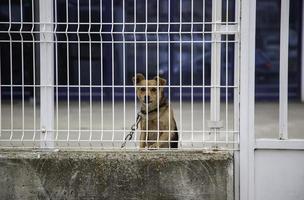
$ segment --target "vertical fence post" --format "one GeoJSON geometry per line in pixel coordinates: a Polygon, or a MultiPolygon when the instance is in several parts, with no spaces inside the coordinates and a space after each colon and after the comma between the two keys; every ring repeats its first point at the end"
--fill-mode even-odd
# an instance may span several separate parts
{"type": "Polygon", "coordinates": [[[40,30],[40,91],[40,113],[41,133],[40,137],[41,145],[40,143],[41,148],[54,148],[54,134],[53,130],[54,124],[54,70],[54,56],[53,31],[53,0],[39,0],[40,30]]]}
{"type": "MultiPolygon", "coordinates": [[[[210,117],[209,128],[215,130],[215,131],[221,128],[220,117],[220,87],[219,87],[221,83],[221,34],[216,32],[219,31],[221,26],[220,22],[222,21],[222,1],[214,0],[212,2],[212,32],[211,55],[211,88],[210,111],[210,117]]],[[[215,134],[215,141],[217,137],[216,131],[215,134]]]]}
{"type": "Polygon", "coordinates": [[[280,97],[279,108],[280,106],[279,113],[279,138],[282,139],[287,139],[288,137],[288,55],[289,33],[289,0],[281,0],[281,18],[280,39],[280,92],[279,90],[280,97]]]}
{"type": "MultiPolygon", "coordinates": [[[[2,88],[1,86],[0,88],[0,136],[1,138],[2,126],[2,100],[1,102],[2,98],[2,88]]],[[[1,46],[0,49],[0,87],[1,85],[2,84],[1,81],[1,71],[2,67],[1,60],[1,46]]]]}
{"type": "Polygon", "coordinates": [[[254,200],[254,148],[255,143],[254,126],[254,108],[255,96],[254,94],[255,88],[255,38],[256,0],[241,0],[241,31],[240,68],[240,200],[254,200]]]}
{"type": "Polygon", "coordinates": [[[302,2],[302,26],[301,39],[302,43],[301,56],[301,100],[304,104],[304,2],[302,2]]]}
{"type": "MultiPolygon", "coordinates": [[[[240,44],[240,34],[236,34],[235,36],[235,40],[239,42],[237,43],[235,43],[234,52],[234,86],[235,86],[233,95],[234,95],[233,99],[234,103],[234,130],[237,131],[238,134],[234,134],[234,142],[238,141],[237,142],[235,145],[236,150],[238,148],[239,136],[239,128],[240,118],[239,114],[240,106],[239,108],[240,98],[240,82],[239,78],[240,72],[240,65],[239,67],[240,61],[240,57],[239,59],[240,53],[240,48],[239,50],[240,44]]],[[[240,32],[240,0],[236,0],[235,3],[235,20],[238,25],[237,31],[240,32]]]]}

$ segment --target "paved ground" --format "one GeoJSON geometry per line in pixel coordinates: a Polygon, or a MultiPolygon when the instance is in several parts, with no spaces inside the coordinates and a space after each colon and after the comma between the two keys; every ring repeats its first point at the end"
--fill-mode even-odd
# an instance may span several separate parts
{"type": "MultiPolygon", "coordinates": [[[[55,129],[59,131],[54,133],[58,140],[65,140],[69,137],[69,140],[89,140],[89,138],[100,142],[100,137],[111,146],[119,146],[119,144],[115,144],[111,141],[122,140],[124,133],[127,133],[135,120],[135,115],[136,111],[134,102],[127,102],[125,106],[121,103],[115,103],[113,113],[113,106],[111,102],[105,102],[102,109],[100,102],[93,102],[92,107],[92,115],[90,116],[90,104],[86,102],[81,103],[81,111],[79,119],[79,107],[78,102],[71,102],[69,109],[70,113],[68,116],[68,107],[66,102],[60,102],[58,108],[58,121],[57,118],[57,112],[55,112],[55,129]],[[90,117],[93,118],[90,124],[90,117]],[[90,135],[90,129],[93,130],[90,135]]],[[[223,124],[222,132],[215,135],[211,133],[208,124],[210,117],[210,104],[205,102],[205,108],[201,102],[194,102],[193,109],[190,102],[184,102],[181,111],[179,102],[173,102],[172,104],[180,133],[182,131],[181,140],[185,141],[184,146],[190,148],[196,145],[201,146],[203,141],[212,143],[212,141],[216,140],[223,143],[232,143],[237,142],[237,134],[232,132],[237,130],[233,127],[234,121],[234,111],[233,104],[221,104],[221,117],[223,124]],[[193,145],[192,141],[196,141],[193,145]]],[[[13,125],[15,130],[12,139],[17,141],[23,138],[23,140],[30,140],[33,138],[39,139],[40,135],[39,127],[40,111],[38,105],[36,108],[36,127],[37,133],[34,132],[34,108],[32,102],[25,102],[24,109],[24,119],[23,121],[22,106],[21,102],[15,102],[13,108],[13,125]],[[25,131],[21,131],[23,126],[25,131]]],[[[257,137],[274,138],[278,137],[279,123],[279,117],[278,104],[274,103],[262,103],[258,102],[256,105],[256,113],[255,120],[257,137]]],[[[290,138],[304,138],[304,103],[289,103],[289,134],[290,138]]],[[[10,126],[11,128],[11,105],[7,102],[2,102],[2,110],[1,125],[2,131],[0,139],[0,145],[9,145],[9,142],[2,140],[8,140],[11,135],[10,126]]],[[[13,145],[26,145],[17,142],[13,145]]],[[[63,147],[67,142],[63,142],[63,147]]]]}

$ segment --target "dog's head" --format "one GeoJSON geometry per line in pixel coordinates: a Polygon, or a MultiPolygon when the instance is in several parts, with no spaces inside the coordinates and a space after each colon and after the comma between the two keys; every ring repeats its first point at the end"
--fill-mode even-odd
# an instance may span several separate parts
{"type": "Polygon", "coordinates": [[[137,86],[136,89],[136,94],[141,104],[145,106],[148,105],[148,108],[151,109],[156,108],[158,104],[157,102],[162,100],[164,93],[164,89],[162,86],[166,84],[166,80],[157,76],[150,80],[146,80],[144,76],[144,75],[139,73],[134,77],[133,78],[133,84],[137,86]]]}

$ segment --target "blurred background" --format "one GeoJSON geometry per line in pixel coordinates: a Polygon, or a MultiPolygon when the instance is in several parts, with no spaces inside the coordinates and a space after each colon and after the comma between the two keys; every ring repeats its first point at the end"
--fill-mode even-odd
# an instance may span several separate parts
{"type": "MultiPolygon", "coordinates": [[[[170,8],[167,0],[161,0],[157,14],[157,0],[142,1],[138,0],[135,7],[133,0],[125,0],[125,10],[123,11],[123,1],[119,0],[107,1],[91,0],[91,5],[86,1],[79,1],[79,7],[77,0],[55,0],[54,21],[58,22],[54,28],[55,32],[55,81],[57,91],[55,95],[59,100],[66,101],[89,100],[90,94],[93,100],[100,101],[101,97],[106,101],[121,101],[125,95],[126,100],[134,100],[134,88],[128,87],[123,90],[123,85],[132,86],[132,77],[139,72],[143,73],[149,78],[153,77],[158,73],[168,80],[168,85],[178,86],[183,85],[210,86],[211,69],[211,23],[212,0],[193,0],[193,22],[207,22],[191,26],[190,23],[177,24],[181,22],[191,22],[191,0],[182,0],[182,13],[180,13],[180,0],[171,0],[170,8]],[[191,46],[189,41],[193,41],[193,53],[190,52],[191,46]],[[161,25],[156,26],[157,16],[161,25]],[[91,94],[88,85],[93,85],[91,94]],[[90,67],[92,71],[90,84],[90,67]],[[160,41],[158,47],[155,41],[160,41]],[[122,34],[123,29],[128,33],[122,34]],[[115,90],[110,87],[116,85],[115,90]],[[147,6],[148,13],[144,12],[147,6]],[[193,68],[190,67],[193,59],[193,68]],[[150,22],[147,26],[143,23],[150,22]],[[91,19],[92,25],[88,25],[91,19]],[[89,48],[91,44],[91,54],[89,48]],[[123,51],[125,46],[125,56],[123,51]],[[126,25],[122,26],[123,21],[126,25]]],[[[0,0],[0,54],[1,76],[1,98],[4,102],[12,98],[17,101],[22,99],[22,93],[26,101],[33,102],[34,94],[39,97],[39,80],[39,42],[33,42],[39,39],[39,24],[35,23],[39,21],[38,1],[24,0],[0,0]],[[11,49],[9,41],[10,37],[13,41],[11,49]],[[11,5],[11,19],[9,10],[9,1],[11,5]],[[9,88],[10,84],[14,85],[13,89],[9,88]],[[13,73],[13,81],[9,75],[13,73]],[[22,81],[26,86],[22,88],[22,81]],[[12,21],[12,26],[7,22],[12,21]]],[[[279,71],[280,19],[280,0],[257,0],[255,75],[256,125],[258,137],[276,137],[278,130],[279,71]]],[[[304,127],[304,107],[301,101],[301,53],[302,17],[303,9],[302,2],[297,0],[291,0],[290,5],[288,94],[290,102],[289,111],[289,121],[290,137],[304,137],[301,131],[304,127]]],[[[234,50],[236,46],[235,38],[231,35],[223,35],[221,51],[221,85],[233,87],[234,83],[234,50]]],[[[171,88],[170,93],[171,101],[179,101],[181,95],[184,102],[192,98],[199,103],[203,97],[206,102],[210,102],[210,88],[183,88],[180,95],[180,88],[171,88]]],[[[234,24],[235,20],[235,0],[223,0],[222,22],[234,24]]],[[[233,89],[221,89],[222,99],[233,101],[233,89]]],[[[38,97],[35,102],[39,103],[38,97]]]]}
{"type": "MultiPolygon", "coordinates": [[[[280,0],[257,0],[256,47],[256,100],[278,100],[279,92],[279,51],[280,29],[280,0]]],[[[146,73],[146,64],[149,76],[155,76],[158,65],[160,74],[168,79],[168,57],[170,60],[171,85],[179,85],[180,69],[179,43],[174,43],[170,45],[171,50],[168,56],[168,44],[162,42],[159,47],[159,64],[157,63],[156,44],[148,44],[148,61],[145,60],[145,43],[138,43],[136,49],[137,72],[146,73]]],[[[289,52],[289,99],[300,100],[301,92],[301,18],[302,10],[301,1],[291,0],[290,5],[289,52]]],[[[64,23],[57,26],[57,41],[77,41],[77,25],[66,25],[68,15],[68,22],[77,23],[77,0],[57,0],[57,11],[56,15],[57,21],[64,23]],[[69,33],[67,38],[64,32],[67,28],[69,33]],[[67,5],[69,10],[66,14],[67,5]]],[[[80,47],[80,61],[78,58],[77,43],[70,43],[68,60],[70,77],[69,84],[78,84],[78,62],[81,61],[81,84],[89,84],[89,43],[82,43],[80,47]]],[[[193,55],[194,85],[203,85],[203,58],[205,66],[205,85],[210,84],[211,47],[210,42],[204,45],[195,43],[193,55]]],[[[100,44],[93,42],[101,40],[99,34],[92,34],[92,85],[101,85],[100,69],[101,61],[100,44]]],[[[57,43],[58,53],[58,84],[67,86],[67,43],[57,43]]],[[[1,84],[10,84],[9,42],[0,42],[1,54],[1,84]]],[[[29,85],[33,84],[33,59],[32,43],[24,43],[24,82],[29,85]]],[[[112,75],[111,44],[106,42],[103,46],[103,85],[112,85],[112,75]]],[[[229,43],[228,48],[222,44],[222,83],[226,82],[225,78],[226,60],[225,55],[228,50],[228,83],[233,84],[233,71],[234,59],[233,55],[234,43],[229,43]]],[[[123,85],[123,68],[122,44],[117,42],[114,46],[115,50],[115,61],[114,84],[123,85]]],[[[182,47],[182,83],[190,85],[191,76],[190,61],[190,44],[184,43],[182,47]]],[[[126,62],[125,81],[127,85],[131,84],[131,78],[134,74],[135,57],[134,44],[128,43],[126,47],[126,62]]],[[[21,84],[21,43],[14,42],[12,51],[14,56],[13,63],[14,84],[21,84]]],[[[205,17],[203,14],[203,1],[194,0],[194,21],[211,21],[211,1],[206,1],[205,17]]],[[[22,0],[23,22],[32,22],[32,0],[22,0]]],[[[100,23],[100,2],[96,0],[91,0],[92,22],[100,23]]],[[[125,22],[134,22],[134,1],[126,0],[125,22]]],[[[171,22],[179,22],[179,1],[171,0],[170,18],[171,22]]],[[[138,1],[136,7],[136,22],[145,22],[145,1],[138,1]]],[[[21,22],[20,1],[12,0],[12,22],[21,22]]],[[[160,1],[159,22],[168,22],[168,0],[160,1]]],[[[8,22],[9,17],[8,6],[8,0],[1,0],[0,5],[0,22],[8,22]]],[[[111,21],[111,1],[103,1],[102,21],[106,23],[111,21]]],[[[80,22],[88,22],[89,10],[88,1],[80,1],[80,22]]],[[[122,1],[114,0],[115,13],[113,13],[115,22],[123,22],[122,1]]],[[[183,1],[183,21],[190,21],[191,1],[183,1]]],[[[179,41],[181,37],[177,34],[159,34],[159,41],[179,41]]],[[[125,34],[125,41],[145,41],[145,34],[125,34]]],[[[151,31],[147,38],[148,41],[155,41],[157,36],[155,33],[156,25],[148,25],[148,32],[151,31]]],[[[111,41],[111,35],[105,33],[111,31],[112,25],[104,25],[102,41],[111,41]]],[[[182,40],[189,41],[191,36],[186,32],[191,30],[188,24],[182,26],[182,40]]],[[[198,41],[203,39],[207,41],[211,41],[211,34],[193,34],[193,39],[198,41]]],[[[122,41],[121,25],[114,25],[115,35],[113,40],[122,41]]],[[[229,1],[229,21],[234,21],[234,1],[229,1]]],[[[2,88],[2,99],[10,98],[10,88],[2,88]]],[[[193,26],[193,31],[211,30],[211,26],[193,26]]],[[[25,88],[25,95],[26,99],[32,98],[33,88],[25,88]]],[[[150,0],[148,6],[152,12],[156,11],[156,0],[150,0]]],[[[147,13],[149,22],[156,22],[156,13],[147,13]]],[[[0,24],[0,31],[7,31],[9,24],[0,24]]],[[[137,25],[136,32],[144,32],[145,25],[137,25]]],[[[88,41],[88,34],[83,33],[79,35],[81,40],[88,41]]],[[[168,24],[159,26],[159,31],[168,31],[168,24]]],[[[0,40],[7,40],[9,35],[2,32],[0,36],[0,40]]],[[[100,30],[100,25],[96,24],[91,27],[92,32],[100,30]]],[[[88,25],[80,25],[79,31],[88,31],[88,25]]],[[[171,25],[170,31],[179,31],[179,25],[171,25]]],[[[125,30],[134,32],[134,25],[125,26],[125,30]]],[[[10,29],[20,31],[20,24],[15,24],[10,29]]],[[[22,30],[31,30],[32,24],[22,26],[22,30]]],[[[14,95],[17,99],[20,94],[19,89],[15,88],[14,95]]],[[[20,33],[12,34],[13,39],[20,39],[20,33]]],[[[105,90],[105,98],[112,95],[110,90],[105,90]]],[[[31,40],[31,34],[24,34],[24,39],[31,40]]],[[[60,96],[65,96],[66,89],[61,88],[60,96]]],[[[195,96],[200,96],[201,92],[197,90],[195,96]]],[[[36,80],[39,80],[39,73],[36,73],[36,80]]],[[[95,90],[94,95],[101,91],[95,90]]],[[[211,91],[206,90],[206,96],[211,91]]],[[[38,17],[37,11],[34,19],[38,17]]],[[[114,94],[119,95],[119,90],[114,94]]],[[[224,11],[227,6],[223,6],[224,11]]],[[[131,90],[129,95],[133,95],[131,90]]],[[[70,96],[73,97],[73,91],[70,96]]]]}

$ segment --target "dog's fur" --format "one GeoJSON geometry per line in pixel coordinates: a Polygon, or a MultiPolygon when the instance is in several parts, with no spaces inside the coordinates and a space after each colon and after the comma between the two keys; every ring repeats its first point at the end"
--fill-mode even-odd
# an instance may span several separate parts
{"type": "Polygon", "coordinates": [[[171,105],[169,111],[169,104],[164,94],[164,88],[160,86],[166,85],[166,80],[157,76],[150,80],[146,80],[143,74],[137,74],[133,79],[133,83],[137,86],[136,90],[136,94],[141,104],[141,111],[142,119],[140,122],[140,129],[142,130],[140,136],[140,148],[146,148],[150,149],[161,148],[178,148],[178,133],[176,123],[171,105]],[[157,92],[157,86],[159,82],[159,89],[157,92]],[[159,131],[158,128],[158,122],[159,124],[159,131]]]}

